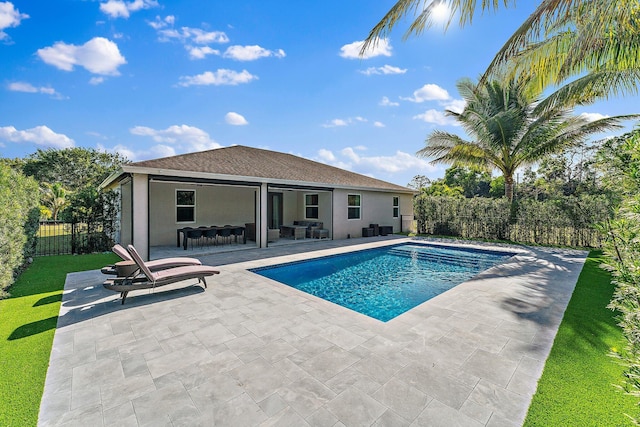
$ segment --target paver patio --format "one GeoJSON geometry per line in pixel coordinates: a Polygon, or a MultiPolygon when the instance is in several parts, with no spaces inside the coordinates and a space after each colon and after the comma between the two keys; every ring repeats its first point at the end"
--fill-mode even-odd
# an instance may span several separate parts
{"type": "MultiPolygon", "coordinates": [[[[313,245],[314,251],[230,264],[223,254],[201,258],[207,264],[225,263],[206,291],[199,286],[175,286],[130,293],[125,305],[120,305],[118,295],[101,287],[104,276],[97,271],[74,273],[67,277],[39,418],[40,426],[214,426],[306,426],[412,425],[447,426],[517,426],[521,424],[586,256],[586,251],[516,247],[520,254],[385,324],[250,272],[248,268],[353,250],[346,242],[328,241],[325,246],[313,245]]],[[[364,240],[358,249],[397,243],[404,239],[364,240]]]]}

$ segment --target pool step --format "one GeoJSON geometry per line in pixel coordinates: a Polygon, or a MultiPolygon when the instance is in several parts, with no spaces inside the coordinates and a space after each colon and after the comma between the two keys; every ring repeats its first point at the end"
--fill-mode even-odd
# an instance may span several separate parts
{"type": "Polygon", "coordinates": [[[479,259],[470,255],[457,255],[442,253],[436,253],[426,252],[422,250],[395,248],[389,250],[390,254],[406,257],[415,258],[426,261],[436,263],[463,266],[468,266],[475,269],[476,268],[485,269],[495,264],[495,261],[482,259],[479,259]]]}

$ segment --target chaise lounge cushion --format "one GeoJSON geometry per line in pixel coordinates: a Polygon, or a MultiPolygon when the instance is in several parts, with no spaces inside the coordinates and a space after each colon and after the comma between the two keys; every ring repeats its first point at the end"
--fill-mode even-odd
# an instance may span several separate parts
{"type": "MultiPolygon", "coordinates": [[[[146,266],[152,271],[157,271],[175,267],[191,265],[201,265],[201,263],[198,259],[186,257],[174,257],[170,258],[166,258],[145,262],[146,266]]],[[[112,247],[112,251],[119,256],[125,261],[133,261],[130,255],[125,248],[118,244],[117,244],[112,247]]],[[[117,275],[118,273],[116,265],[111,265],[102,268],[101,271],[104,274],[113,275],[117,275]]]]}

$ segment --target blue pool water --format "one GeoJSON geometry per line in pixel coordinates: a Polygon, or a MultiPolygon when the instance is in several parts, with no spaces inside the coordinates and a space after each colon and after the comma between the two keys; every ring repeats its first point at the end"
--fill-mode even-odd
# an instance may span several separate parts
{"type": "Polygon", "coordinates": [[[511,257],[513,253],[435,246],[423,244],[402,244],[309,260],[253,269],[251,271],[308,293],[385,322],[473,277],[480,272],[511,257]]]}

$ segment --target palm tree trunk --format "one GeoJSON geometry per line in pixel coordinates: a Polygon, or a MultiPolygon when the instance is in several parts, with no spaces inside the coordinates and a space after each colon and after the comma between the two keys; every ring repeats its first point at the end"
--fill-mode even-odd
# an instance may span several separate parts
{"type": "Polygon", "coordinates": [[[505,180],[505,195],[510,202],[514,201],[513,200],[514,184],[513,176],[511,175],[508,176],[506,175],[504,176],[505,180]]]}

